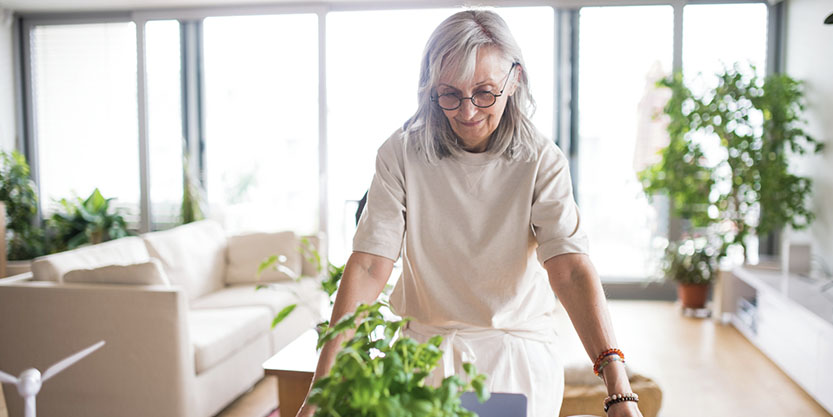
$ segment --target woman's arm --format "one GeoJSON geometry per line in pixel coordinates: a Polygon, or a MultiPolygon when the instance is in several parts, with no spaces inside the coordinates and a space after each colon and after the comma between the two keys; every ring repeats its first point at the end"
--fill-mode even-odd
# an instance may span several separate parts
{"type": "MultiPolygon", "coordinates": [[[[544,264],[549,276],[550,285],[567,312],[592,362],[600,353],[609,348],[618,348],[608,310],[606,300],[599,278],[587,255],[570,253],[549,258],[544,264]]],[[[623,363],[613,361],[602,373],[608,394],[628,393],[632,392],[623,363]]],[[[608,416],[641,416],[634,402],[622,402],[611,406],[608,416]]]]}
{"type": "MultiPolygon", "coordinates": [[[[338,322],[344,315],[352,313],[360,303],[369,304],[375,300],[384,288],[390,276],[395,261],[379,256],[360,252],[354,252],[347,261],[335,301],[330,322],[331,326],[338,322]]],[[[352,332],[344,332],[323,346],[312,382],[329,373],[342,342],[352,337],[352,332]]],[[[312,416],[313,408],[305,404],[299,412],[298,417],[305,417],[312,416]]]]}

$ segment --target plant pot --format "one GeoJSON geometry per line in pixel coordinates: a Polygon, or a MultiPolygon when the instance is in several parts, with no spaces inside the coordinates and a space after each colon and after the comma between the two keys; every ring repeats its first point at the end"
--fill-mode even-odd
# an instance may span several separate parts
{"type": "Polygon", "coordinates": [[[700,309],[705,307],[709,291],[710,284],[684,284],[680,283],[677,288],[678,298],[681,302],[684,308],[700,309]]]}

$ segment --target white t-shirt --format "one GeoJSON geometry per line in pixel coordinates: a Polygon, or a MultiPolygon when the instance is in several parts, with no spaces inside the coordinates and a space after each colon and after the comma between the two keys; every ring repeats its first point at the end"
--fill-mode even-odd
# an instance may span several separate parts
{"type": "Polygon", "coordinates": [[[470,153],[459,157],[446,157],[432,165],[407,145],[401,130],[394,133],[378,150],[375,173],[353,243],[353,250],[385,257],[394,260],[403,254],[403,272],[391,296],[391,304],[398,315],[411,317],[420,324],[454,329],[473,328],[515,330],[532,330],[551,326],[556,301],[541,264],[551,257],[566,253],[587,253],[588,240],[580,225],[579,213],[573,197],[568,161],[554,143],[542,137],[536,140],[537,159],[527,162],[511,161],[506,158],[485,153],[470,153]]]}

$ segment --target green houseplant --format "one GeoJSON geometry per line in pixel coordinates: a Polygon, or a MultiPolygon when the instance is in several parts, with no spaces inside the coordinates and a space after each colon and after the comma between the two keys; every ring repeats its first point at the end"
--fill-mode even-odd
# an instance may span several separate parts
{"type": "MultiPolygon", "coordinates": [[[[801,115],[805,107],[801,83],[781,73],[760,79],[753,69],[736,65],[718,74],[718,85],[696,96],[678,73],[657,83],[659,87],[671,89],[671,96],[663,111],[668,117],[669,144],[660,151],[661,160],[638,174],[648,198],[658,194],[668,195],[674,214],[684,220],[690,232],[698,232],[719,238],[720,243],[714,256],[725,257],[733,246],[741,248],[746,260],[748,237],[768,234],[788,225],[794,229],[806,228],[815,218],[807,204],[812,185],[811,179],[791,173],[789,164],[792,156],[822,152],[823,146],[803,130],[805,122],[801,115]]],[[[679,261],[667,277],[678,282],[703,281],[706,286],[713,279],[703,280],[698,271],[679,267],[679,261]],[[691,279],[682,277],[691,273],[691,279]]],[[[666,264],[669,255],[690,243],[686,241],[670,243],[666,255],[666,264]]],[[[705,258],[706,253],[690,254],[711,265],[705,258]]]]}
{"type": "Polygon", "coordinates": [[[320,336],[318,347],[349,329],[356,329],[353,337],[345,342],[337,355],[330,373],[314,383],[308,401],[318,407],[314,416],[419,417],[474,417],[475,414],[462,408],[460,395],[467,390],[475,390],[480,401],[485,401],[489,395],[485,385],[486,376],[477,373],[473,365],[467,363],[463,365],[466,372],[466,381],[456,376],[446,377],[437,388],[427,384],[426,379],[437,365],[443,353],[439,348],[442,338],[436,335],[426,343],[420,343],[399,333],[409,319],[387,321],[381,309],[387,305],[378,302],[372,305],[360,305],[355,312],[344,317],[320,336]]]}
{"type": "Polygon", "coordinates": [[[678,283],[678,296],[684,308],[705,308],[709,288],[717,276],[717,251],[710,245],[705,237],[697,238],[686,238],[676,242],[672,242],[666,247],[664,256],[661,264],[665,279],[678,283]]]}
{"type": "Polygon", "coordinates": [[[117,209],[111,209],[110,202],[114,198],[104,198],[97,188],[85,200],[79,197],[72,200],[63,199],[58,202],[62,210],[55,213],[48,219],[47,226],[50,232],[51,251],[56,252],[73,249],[85,244],[95,244],[110,240],[121,238],[129,235],[125,220],[117,209]]]}
{"type": "Polygon", "coordinates": [[[38,208],[38,201],[35,186],[30,177],[30,170],[24,156],[16,151],[10,153],[0,152],[0,199],[5,203],[7,219],[7,259],[12,260],[28,260],[44,254],[44,235],[42,229],[35,226],[38,208]]]}
{"type": "Polygon", "coordinates": [[[670,120],[668,125],[669,145],[661,151],[662,160],[638,174],[649,197],[659,193],[668,194],[675,214],[689,221],[692,228],[712,228],[724,239],[719,253],[724,256],[731,245],[738,245],[746,250],[748,236],[763,235],[788,225],[795,229],[805,228],[815,219],[807,201],[812,185],[811,179],[794,174],[789,170],[790,156],[821,152],[824,146],[803,130],[804,97],[801,83],[781,73],[762,80],[754,74],[754,68],[747,71],[736,65],[718,74],[718,85],[696,97],[684,82],[681,73],[660,81],[659,85],[671,89],[672,95],[664,109],[670,120]],[[708,140],[713,140],[711,149],[719,149],[717,158],[707,158],[704,149],[708,140]]]}

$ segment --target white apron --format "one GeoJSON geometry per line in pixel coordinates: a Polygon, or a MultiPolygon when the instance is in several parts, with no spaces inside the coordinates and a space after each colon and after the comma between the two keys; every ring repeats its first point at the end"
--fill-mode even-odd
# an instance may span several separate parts
{"type": "Polygon", "coordinates": [[[403,331],[404,335],[423,343],[435,335],[444,337],[439,349],[444,352],[439,365],[429,378],[429,383],[437,387],[445,377],[453,375],[466,379],[466,374],[461,365],[465,362],[473,363],[479,373],[487,374],[487,388],[490,392],[519,393],[528,397],[527,417],[557,417],[562,403],[564,386],[564,376],[563,365],[557,351],[555,330],[551,328],[531,329],[511,329],[471,328],[455,329],[430,326],[411,321],[403,331]]]}

